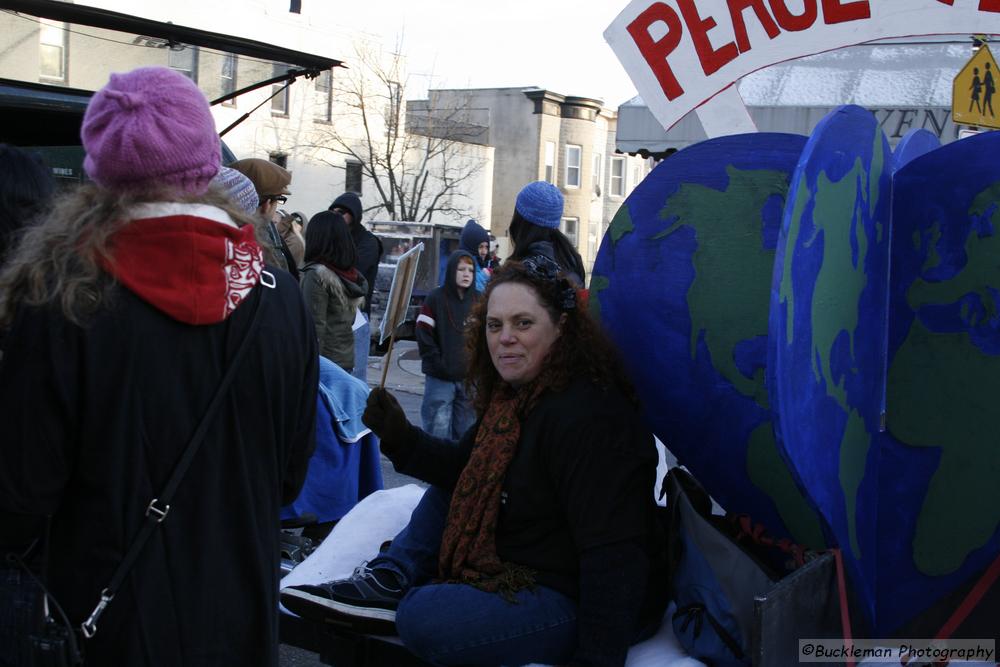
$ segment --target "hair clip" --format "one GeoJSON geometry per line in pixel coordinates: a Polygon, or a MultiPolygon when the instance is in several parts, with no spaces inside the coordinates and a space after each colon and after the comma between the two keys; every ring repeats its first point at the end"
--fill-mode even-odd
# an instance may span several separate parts
{"type": "Polygon", "coordinates": [[[576,291],[565,278],[561,276],[562,270],[559,264],[544,255],[534,255],[524,259],[521,263],[529,273],[535,277],[547,282],[556,282],[560,284],[558,304],[561,310],[573,310],[576,306],[576,291]]]}

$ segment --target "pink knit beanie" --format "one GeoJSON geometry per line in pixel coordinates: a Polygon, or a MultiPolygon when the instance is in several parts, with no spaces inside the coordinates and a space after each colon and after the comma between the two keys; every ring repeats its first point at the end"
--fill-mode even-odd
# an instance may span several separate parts
{"type": "Polygon", "coordinates": [[[140,189],[168,185],[186,193],[203,194],[220,168],[220,142],[207,100],[194,83],[183,75],[164,67],[143,67],[124,74],[112,74],[108,83],[92,97],[84,116],[80,137],[87,154],[83,166],[91,179],[106,189],[140,189]]]}

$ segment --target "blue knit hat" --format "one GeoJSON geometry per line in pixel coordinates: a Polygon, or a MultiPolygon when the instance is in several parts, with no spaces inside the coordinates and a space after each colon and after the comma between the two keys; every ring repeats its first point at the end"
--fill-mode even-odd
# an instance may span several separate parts
{"type": "Polygon", "coordinates": [[[561,192],[552,184],[542,181],[536,181],[524,186],[517,196],[515,208],[522,218],[538,226],[555,229],[559,227],[563,211],[564,201],[561,192]]]}

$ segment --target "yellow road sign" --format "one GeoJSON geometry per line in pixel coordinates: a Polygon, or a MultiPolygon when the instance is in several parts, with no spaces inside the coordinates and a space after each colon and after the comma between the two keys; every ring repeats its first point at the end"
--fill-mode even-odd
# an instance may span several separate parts
{"type": "Polygon", "coordinates": [[[1000,70],[988,47],[984,44],[972,57],[954,79],[953,88],[952,115],[954,123],[1000,129],[1000,116],[997,112],[998,107],[997,91],[1000,80],[1000,70]]]}

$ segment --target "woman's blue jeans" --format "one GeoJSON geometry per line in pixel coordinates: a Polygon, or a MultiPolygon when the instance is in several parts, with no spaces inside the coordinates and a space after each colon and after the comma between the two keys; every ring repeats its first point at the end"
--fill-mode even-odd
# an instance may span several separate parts
{"type": "Polygon", "coordinates": [[[388,549],[368,564],[372,568],[387,568],[400,577],[408,591],[398,606],[396,621],[397,630],[405,646],[422,659],[437,665],[520,665],[533,662],[559,664],[569,661],[577,644],[577,603],[561,593],[541,586],[517,592],[515,604],[504,600],[499,594],[485,592],[466,584],[430,583],[438,574],[438,553],[451,495],[436,487],[430,487],[414,511],[409,523],[394,539],[388,549]]]}

